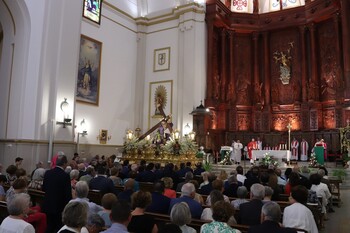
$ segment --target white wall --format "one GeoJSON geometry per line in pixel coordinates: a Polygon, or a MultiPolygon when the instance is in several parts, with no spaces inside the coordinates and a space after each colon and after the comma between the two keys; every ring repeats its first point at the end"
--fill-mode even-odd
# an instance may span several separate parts
{"type": "Polygon", "coordinates": [[[76,107],[76,122],[78,123],[84,118],[87,125],[88,135],[80,139],[82,143],[99,144],[97,137],[101,129],[108,130],[108,135],[113,136],[107,144],[115,144],[119,145],[123,144],[123,138],[127,129],[134,127],[134,111],[135,95],[137,44],[136,24],[131,20],[126,19],[118,12],[105,6],[102,10],[102,20],[100,26],[92,25],[91,23],[83,21],[81,29],[81,33],[87,36],[102,42],[101,70],[99,106],[89,105],[77,102],[76,107]]]}

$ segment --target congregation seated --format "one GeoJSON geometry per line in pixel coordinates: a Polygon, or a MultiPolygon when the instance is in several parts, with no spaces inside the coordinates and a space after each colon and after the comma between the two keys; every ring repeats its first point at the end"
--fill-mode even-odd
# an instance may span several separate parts
{"type": "Polygon", "coordinates": [[[80,177],[79,181],[85,181],[88,185],[90,182],[95,176],[96,175],[95,170],[93,166],[88,166],[86,169],[86,174],[80,177]]]}
{"type": "Polygon", "coordinates": [[[180,178],[185,177],[185,176],[187,172],[191,172],[193,175],[193,169],[191,167],[191,162],[186,162],[186,164],[184,163],[180,163],[180,168],[178,172],[177,173],[180,178]]]}
{"type": "Polygon", "coordinates": [[[14,195],[10,202],[7,202],[7,208],[9,215],[9,216],[4,219],[0,226],[0,232],[6,232],[27,233],[35,233],[35,230],[33,226],[29,223],[23,220],[28,213],[29,212],[30,200],[30,196],[27,194],[23,193],[19,193],[14,195]]]}
{"type": "Polygon", "coordinates": [[[262,199],[264,198],[265,194],[265,189],[263,185],[259,184],[253,184],[250,189],[250,197],[251,201],[244,203],[243,202],[240,206],[239,218],[238,223],[240,224],[247,225],[251,226],[259,224],[260,222],[261,209],[263,205],[262,199]]]}
{"type": "Polygon", "coordinates": [[[190,209],[192,218],[196,218],[199,219],[202,213],[202,205],[193,199],[195,196],[195,188],[193,184],[191,183],[187,183],[183,185],[181,191],[181,196],[182,197],[178,198],[171,199],[169,209],[168,213],[169,212],[170,213],[173,206],[177,203],[182,202],[186,202],[188,205],[190,209]]]}
{"type": "Polygon", "coordinates": [[[112,180],[114,185],[122,185],[122,179],[118,176],[119,174],[119,169],[116,167],[112,167],[110,170],[110,176],[108,178],[112,180]]]}
{"type": "Polygon", "coordinates": [[[248,233],[262,233],[266,232],[287,233],[296,233],[298,232],[294,229],[287,228],[281,227],[279,222],[281,218],[281,213],[280,206],[276,203],[271,201],[264,204],[261,211],[261,224],[256,225],[249,228],[248,233]]]}
{"type": "Polygon", "coordinates": [[[205,204],[204,201],[204,200],[201,194],[198,193],[198,191],[199,185],[197,180],[190,180],[189,183],[192,183],[194,185],[195,189],[195,195],[193,199],[202,205],[205,204]]]}
{"type": "Polygon", "coordinates": [[[250,188],[253,184],[260,183],[259,174],[259,168],[255,166],[253,167],[247,172],[246,177],[247,177],[244,182],[244,186],[246,186],[249,191],[250,189],[250,188]]]}
{"type": "MultiPolygon", "coordinates": [[[[46,220],[46,214],[41,212],[41,210],[40,206],[32,206],[34,207],[30,207],[30,209],[27,213],[26,217],[22,219],[27,222],[32,224],[35,228],[37,233],[44,233],[46,229],[47,225],[46,220]]],[[[27,180],[22,178],[19,178],[14,181],[12,186],[7,190],[6,195],[6,203],[10,203],[16,195],[22,193],[26,193],[27,191],[27,180]]]]}
{"type": "Polygon", "coordinates": [[[193,173],[191,171],[187,171],[189,172],[186,172],[184,177],[185,179],[184,181],[179,183],[176,188],[176,192],[180,192],[183,185],[189,182],[193,179],[193,173]]]}
{"type": "Polygon", "coordinates": [[[43,168],[37,168],[34,172],[32,178],[32,179],[28,185],[28,188],[32,189],[41,190],[42,190],[43,181],[46,170],[43,168]]]}
{"type": "Polygon", "coordinates": [[[117,197],[118,197],[118,200],[125,200],[130,203],[131,203],[131,197],[134,192],[134,186],[135,180],[131,178],[127,179],[124,185],[124,191],[120,192],[117,197]]]}
{"type": "MultiPolygon", "coordinates": [[[[224,189],[224,184],[222,180],[218,179],[217,179],[212,182],[212,190],[217,190],[222,193],[223,193],[224,189]]],[[[211,201],[210,194],[206,200],[206,204],[207,206],[211,206],[211,201]]],[[[224,201],[228,202],[229,204],[230,202],[229,198],[225,195],[223,195],[224,201]]]]}
{"type": "Polygon", "coordinates": [[[174,165],[173,163],[169,163],[165,165],[163,172],[163,177],[168,177],[172,178],[173,184],[173,188],[176,188],[178,183],[179,183],[179,178],[178,174],[174,171],[174,165]]]}
{"type": "Polygon", "coordinates": [[[242,186],[244,184],[240,182],[237,179],[236,173],[233,173],[228,179],[225,183],[224,186],[224,190],[223,194],[229,197],[237,197],[237,191],[238,187],[242,186]]]}
{"type": "Polygon", "coordinates": [[[176,198],[176,191],[172,189],[173,185],[173,181],[171,177],[164,177],[160,180],[164,182],[165,189],[164,191],[164,195],[170,198],[176,198]]]}
{"type": "Polygon", "coordinates": [[[152,202],[147,208],[147,212],[159,213],[163,214],[167,214],[169,209],[170,202],[170,198],[164,195],[164,189],[165,191],[164,183],[160,181],[155,183],[154,184],[154,190],[152,193],[152,202]]]}
{"type": "Polygon", "coordinates": [[[196,233],[196,230],[191,227],[187,226],[191,221],[191,214],[190,209],[187,203],[183,202],[182,202],[175,204],[171,210],[170,215],[171,222],[180,227],[180,228],[182,232],[191,233],[196,233]]]}
{"type": "Polygon", "coordinates": [[[239,188],[238,186],[237,192],[237,196],[238,198],[232,201],[231,200],[231,205],[237,210],[241,209],[240,208],[240,205],[243,203],[245,203],[249,201],[245,198],[247,198],[248,192],[247,188],[244,186],[240,186],[239,188]]]}
{"type": "Polygon", "coordinates": [[[212,183],[215,179],[216,181],[216,176],[213,174],[209,173],[208,179],[208,183],[201,186],[199,190],[199,193],[203,195],[209,195],[212,190],[213,190],[212,183]]]}
{"type": "Polygon", "coordinates": [[[101,232],[104,233],[116,233],[114,232],[123,233],[128,233],[128,231],[127,227],[131,219],[131,209],[130,205],[127,201],[123,200],[119,200],[114,203],[113,203],[111,211],[110,217],[112,224],[107,230],[101,232]]]}
{"type": "Polygon", "coordinates": [[[87,204],[82,202],[75,201],[73,202],[69,202],[65,207],[62,214],[62,221],[64,225],[58,232],[59,233],[80,233],[83,227],[85,227],[87,223],[88,211],[88,206],[87,204]]]}
{"type": "Polygon", "coordinates": [[[234,210],[232,206],[228,203],[222,200],[217,202],[213,205],[212,210],[213,214],[212,214],[214,221],[202,225],[200,231],[202,233],[213,233],[211,232],[217,233],[221,232],[232,233],[241,233],[239,230],[231,228],[227,223],[229,221],[230,217],[234,215],[234,210]]]}
{"type": "Polygon", "coordinates": [[[81,202],[87,204],[89,208],[88,209],[89,214],[96,214],[103,209],[102,207],[93,202],[90,202],[88,198],[87,197],[89,192],[89,188],[88,184],[84,181],[80,181],[76,183],[75,192],[75,196],[77,197],[69,201],[71,202],[76,201],[81,202]]]}
{"type": "Polygon", "coordinates": [[[106,168],[102,166],[98,166],[97,171],[97,176],[91,179],[89,184],[89,188],[92,190],[98,190],[100,191],[102,195],[106,193],[114,193],[115,191],[114,185],[112,180],[107,178],[105,174],[106,174],[106,168]]]}
{"type": "Polygon", "coordinates": [[[286,207],[283,212],[283,226],[288,227],[294,228],[303,229],[310,233],[318,233],[317,224],[316,226],[315,220],[311,211],[306,205],[308,198],[308,190],[304,186],[298,185],[293,188],[291,192],[291,197],[290,199],[291,205],[286,207]]]}
{"type": "Polygon", "coordinates": [[[209,179],[210,173],[206,171],[204,172],[201,173],[201,174],[203,181],[200,185],[199,188],[200,190],[202,186],[210,184],[209,183],[209,179]]]}
{"type": "Polygon", "coordinates": [[[7,184],[12,185],[13,183],[17,178],[16,174],[17,168],[15,165],[9,165],[6,170],[6,174],[7,184]]]}
{"type": "Polygon", "coordinates": [[[88,215],[87,223],[86,223],[85,227],[82,228],[81,233],[98,233],[102,231],[102,230],[105,226],[105,222],[102,217],[97,214],[90,214],[92,215],[88,215]]]}
{"type": "Polygon", "coordinates": [[[299,174],[295,172],[291,172],[288,179],[287,183],[285,187],[285,193],[286,195],[290,195],[291,189],[296,186],[299,185],[301,185],[300,178],[299,174]]]}
{"type": "Polygon", "coordinates": [[[265,203],[271,201],[273,193],[274,193],[274,191],[271,187],[267,186],[264,186],[265,190],[265,195],[263,199],[263,203],[265,203]]]}
{"type": "Polygon", "coordinates": [[[158,232],[159,233],[182,233],[182,232],[181,228],[177,225],[172,223],[168,223],[160,227],[160,228],[158,232]]]}
{"type": "Polygon", "coordinates": [[[145,211],[148,206],[152,203],[152,198],[150,193],[140,190],[132,194],[132,202],[131,200],[133,210],[131,213],[131,220],[128,225],[128,231],[136,233],[157,233],[158,231],[157,225],[156,225],[154,220],[153,217],[149,216],[150,215],[145,215],[145,211]]]}
{"type": "Polygon", "coordinates": [[[108,193],[103,195],[101,202],[103,208],[104,209],[100,211],[99,210],[98,215],[101,216],[104,221],[104,226],[106,227],[110,227],[112,223],[111,222],[110,216],[113,203],[117,201],[117,198],[115,194],[113,193],[108,193]]]}
{"type": "Polygon", "coordinates": [[[7,180],[5,175],[0,175],[0,201],[4,201],[6,198],[6,193],[4,187],[3,188],[4,184],[8,181],[7,180]]]}
{"type": "Polygon", "coordinates": [[[146,167],[145,171],[139,173],[137,176],[136,180],[140,182],[154,182],[156,180],[156,176],[154,172],[154,165],[153,163],[149,163],[146,167]]]}
{"type": "Polygon", "coordinates": [[[243,185],[245,180],[246,180],[246,176],[244,175],[243,174],[243,167],[239,165],[239,166],[236,167],[237,175],[237,181],[241,182],[243,185]]]}
{"type": "Polygon", "coordinates": [[[196,165],[196,167],[194,171],[193,172],[194,176],[199,176],[204,172],[206,171],[204,169],[201,162],[198,162],[196,165]]]}
{"type": "MultiPolygon", "coordinates": [[[[211,206],[207,208],[204,209],[202,213],[201,218],[202,220],[206,220],[213,221],[213,219],[212,214],[213,214],[212,210],[213,204],[214,206],[216,202],[221,201],[225,201],[224,198],[223,194],[218,190],[212,190],[208,198],[210,198],[211,202],[211,206]]],[[[228,224],[232,225],[233,224],[237,224],[236,220],[235,219],[232,215],[228,222],[228,224]]]]}

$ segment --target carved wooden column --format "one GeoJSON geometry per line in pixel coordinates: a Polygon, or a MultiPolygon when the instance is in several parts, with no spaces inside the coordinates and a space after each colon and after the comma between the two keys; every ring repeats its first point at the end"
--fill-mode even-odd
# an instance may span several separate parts
{"type": "MultiPolygon", "coordinates": [[[[341,55],[342,57],[340,34],[339,15],[337,13],[333,15],[334,29],[336,30],[334,31],[336,40],[336,55],[337,53],[336,60],[336,67],[333,67],[338,69],[334,72],[336,72],[337,82],[341,83],[342,84],[344,83],[343,80],[342,64],[341,63],[342,60],[341,55]]],[[[337,93],[336,95],[336,99],[342,98],[343,97],[343,93],[338,92],[338,88],[339,88],[337,85],[336,89],[337,93]]]]}
{"type": "Polygon", "coordinates": [[[214,75],[213,72],[214,58],[213,60],[214,50],[214,28],[213,19],[207,19],[206,22],[207,22],[208,42],[208,46],[207,50],[208,55],[207,60],[207,94],[206,98],[208,99],[212,99],[213,93],[213,86],[212,79],[214,75]]]}
{"type": "Polygon", "coordinates": [[[317,56],[316,36],[315,34],[316,32],[315,24],[311,24],[309,27],[310,31],[311,45],[311,81],[309,87],[309,91],[313,92],[311,96],[309,96],[309,100],[319,101],[319,90],[320,88],[318,75],[317,56]]]}
{"type": "Polygon", "coordinates": [[[348,0],[341,0],[341,12],[342,32],[342,36],[343,64],[344,71],[345,87],[345,91],[344,95],[345,99],[350,99],[350,43],[349,39],[350,35],[350,16],[349,12],[350,6],[350,1],[348,0]]]}
{"type": "Polygon", "coordinates": [[[229,80],[228,85],[228,94],[230,98],[227,100],[229,100],[233,103],[235,103],[236,97],[236,82],[235,71],[234,52],[234,38],[235,32],[233,31],[228,31],[229,37],[229,50],[230,48],[229,57],[229,67],[230,73],[228,80],[229,80]]]}
{"type": "Polygon", "coordinates": [[[305,26],[300,26],[299,29],[301,45],[301,70],[302,94],[302,103],[308,102],[307,101],[307,74],[306,53],[305,34],[305,26]]]}
{"type": "Polygon", "coordinates": [[[258,46],[258,42],[259,34],[256,32],[254,32],[252,36],[253,36],[253,40],[254,54],[254,99],[255,104],[261,103],[261,94],[262,94],[260,90],[259,70],[259,60],[258,53],[259,49],[258,46]]]}
{"type": "Polygon", "coordinates": [[[270,64],[270,56],[269,49],[270,51],[269,40],[269,34],[268,32],[264,32],[263,36],[264,42],[264,79],[264,87],[265,97],[264,95],[265,101],[265,105],[269,106],[270,104],[271,86],[270,88],[271,83],[270,64]]]}
{"type": "Polygon", "coordinates": [[[226,56],[226,49],[227,51],[226,44],[226,38],[227,32],[226,34],[226,29],[222,29],[221,34],[221,75],[220,92],[219,98],[220,100],[220,96],[222,101],[226,101],[226,97],[227,93],[226,94],[227,89],[226,84],[226,63],[227,63],[226,56]]]}

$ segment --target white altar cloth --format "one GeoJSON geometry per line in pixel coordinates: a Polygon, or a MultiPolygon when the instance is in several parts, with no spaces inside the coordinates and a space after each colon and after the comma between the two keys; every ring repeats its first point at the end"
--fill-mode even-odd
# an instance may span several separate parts
{"type": "Polygon", "coordinates": [[[291,151],[287,150],[252,150],[252,155],[254,159],[261,158],[263,158],[266,153],[267,153],[271,156],[272,156],[277,159],[281,160],[286,157],[287,161],[290,161],[291,153],[291,151]]]}

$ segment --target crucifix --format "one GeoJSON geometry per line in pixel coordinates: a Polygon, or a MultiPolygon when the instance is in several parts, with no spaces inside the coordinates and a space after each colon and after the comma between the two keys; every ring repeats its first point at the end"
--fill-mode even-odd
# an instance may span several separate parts
{"type": "Polygon", "coordinates": [[[290,135],[292,126],[290,123],[290,121],[287,126],[288,130],[288,150],[290,150],[291,146],[291,139],[290,135]]]}

